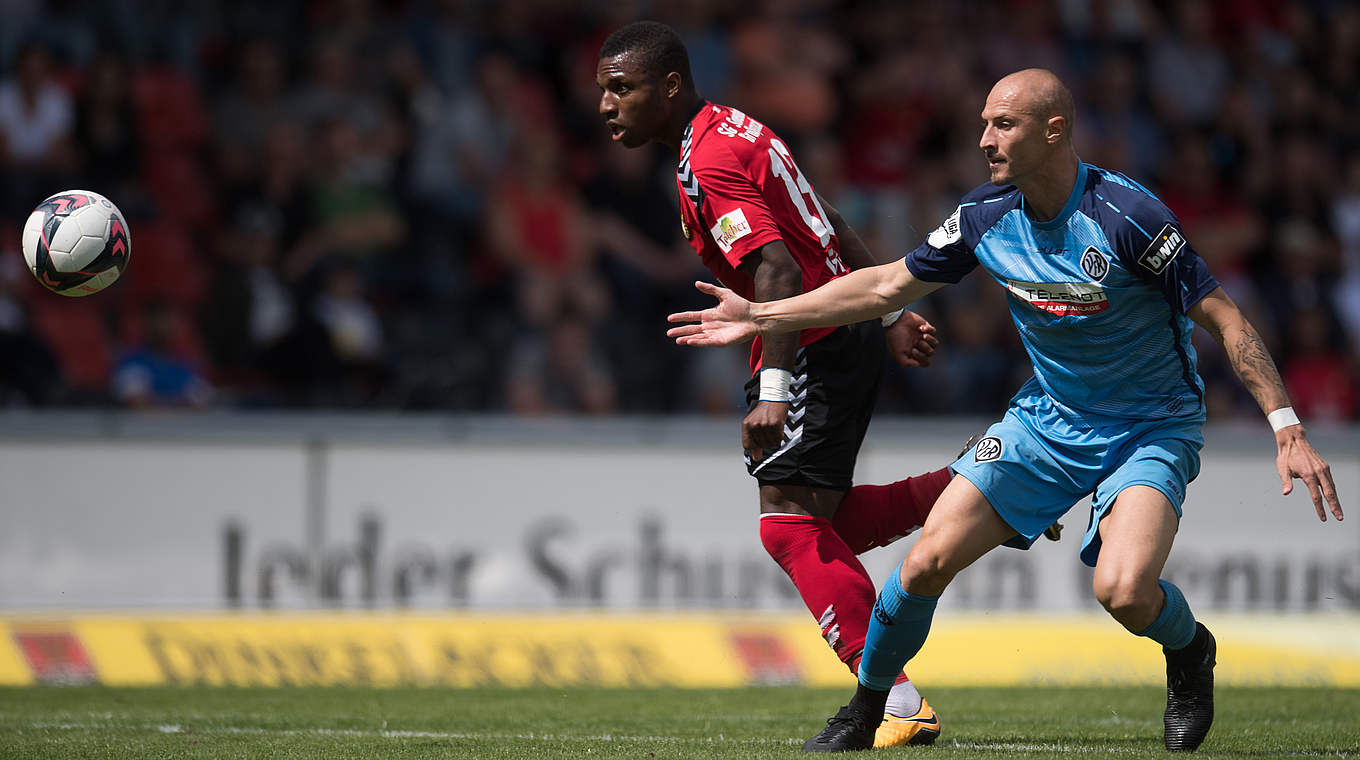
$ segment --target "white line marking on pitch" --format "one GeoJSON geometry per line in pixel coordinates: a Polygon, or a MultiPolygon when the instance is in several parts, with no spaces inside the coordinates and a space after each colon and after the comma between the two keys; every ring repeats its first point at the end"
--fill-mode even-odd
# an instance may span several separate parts
{"type": "MultiPolygon", "coordinates": [[[[804,740],[793,738],[782,739],[759,737],[730,738],[721,733],[710,737],[692,737],[616,734],[579,735],[531,732],[523,733],[457,732],[415,730],[378,730],[315,728],[295,729],[233,726],[188,726],[173,723],[63,722],[15,722],[25,728],[71,731],[126,730],[173,734],[182,733],[203,734],[288,736],[330,736],[405,739],[428,739],[502,741],[679,743],[724,743],[787,746],[800,746],[804,740]]],[[[938,742],[936,746],[961,750],[1036,753],[1128,754],[1141,753],[1141,749],[1131,747],[1019,742],[972,742],[950,740],[938,742]]],[[[1268,752],[1271,757],[1360,757],[1357,753],[1308,751],[1294,752],[1268,752]]]]}
{"type": "Polygon", "coordinates": [[[30,722],[23,725],[29,728],[73,731],[96,730],[126,730],[167,733],[291,736],[342,736],[403,739],[408,738],[464,740],[519,740],[585,742],[724,743],[789,745],[801,744],[803,740],[754,737],[730,738],[721,733],[710,737],[690,737],[618,734],[577,735],[533,732],[522,733],[454,732],[414,730],[380,730],[319,728],[297,729],[226,726],[189,726],[168,723],[30,722]]]}

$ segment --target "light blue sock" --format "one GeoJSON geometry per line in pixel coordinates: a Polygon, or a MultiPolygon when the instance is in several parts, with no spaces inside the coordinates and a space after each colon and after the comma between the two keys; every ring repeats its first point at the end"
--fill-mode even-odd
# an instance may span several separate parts
{"type": "Polygon", "coordinates": [[[927,597],[908,593],[900,585],[900,565],[888,579],[878,597],[870,620],[858,673],[859,682],[867,688],[879,691],[890,690],[906,662],[920,650],[927,636],[939,596],[927,597]]]}
{"type": "Polygon", "coordinates": [[[1196,632],[1196,621],[1181,591],[1173,584],[1165,580],[1159,580],[1159,585],[1165,594],[1165,600],[1160,614],[1150,626],[1136,635],[1147,637],[1161,644],[1169,650],[1183,649],[1190,644],[1196,632]]]}

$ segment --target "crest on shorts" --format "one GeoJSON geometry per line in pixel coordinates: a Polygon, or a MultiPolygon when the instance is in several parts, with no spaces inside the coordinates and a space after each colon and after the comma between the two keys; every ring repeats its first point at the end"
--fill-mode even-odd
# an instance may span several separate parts
{"type": "Polygon", "coordinates": [[[1083,272],[1094,281],[1100,282],[1109,271],[1109,263],[1105,256],[1095,246],[1089,246],[1083,254],[1080,263],[1083,272]]]}
{"type": "Polygon", "coordinates": [[[975,461],[979,463],[993,461],[999,459],[1001,455],[1003,446],[1001,439],[995,436],[987,436],[979,440],[975,448],[975,461]]]}

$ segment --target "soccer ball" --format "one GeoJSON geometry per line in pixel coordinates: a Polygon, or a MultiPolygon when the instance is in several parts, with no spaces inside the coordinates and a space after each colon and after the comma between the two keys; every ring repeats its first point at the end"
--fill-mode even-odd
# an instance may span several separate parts
{"type": "Polygon", "coordinates": [[[127,264],[130,253],[130,233],[123,215],[115,205],[101,194],[83,190],[72,190],[49,196],[31,213],[23,229],[22,250],[29,269],[43,286],[56,293],[67,296],[84,296],[100,291],[116,281],[127,264]]]}

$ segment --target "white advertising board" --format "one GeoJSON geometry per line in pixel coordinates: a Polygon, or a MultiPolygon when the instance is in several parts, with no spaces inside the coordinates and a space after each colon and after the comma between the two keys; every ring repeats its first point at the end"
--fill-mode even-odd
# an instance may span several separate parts
{"type": "MultiPolygon", "coordinates": [[[[254,441],[123,437],[0,441],[0,609],[392,607],[506,609],[645,608],[800,609],[795,590],[759,545],[755,489],[733,448],[702,435],[692,446],[680,435],[659,435],[655,446],[590,434],[577,443],[569,428],[546,442],[417,441],[373,435],[352,438],[254,441]]],[[[1353,521],[1320,523],[1302,490],[1282,499],[1271,453],[1226,446],[1217,454],[1212,433],[1167,571],[1197,608],[1243,611],[1360,610],[1360,534],[1353,521]]],[[[960,575],[942,601],[942,610],[1093,610],[1089,571],[1076,559],[1088,509],[1084,503],[1068,514],[1061,543],[1040,542],[1028,553],[1000,548],[960,575]]],[[[872,437],[860,462],[860,482],[887,482],[942,466],[952,451],[902,436],[872,437]]],[[[1360,459],[1354,451],[1329,451],[1339,489],[1360,518],[1360,459]]],[[[910,545],[911,538],[863,557],[877,583],[891,571],[910,545]]]]}

